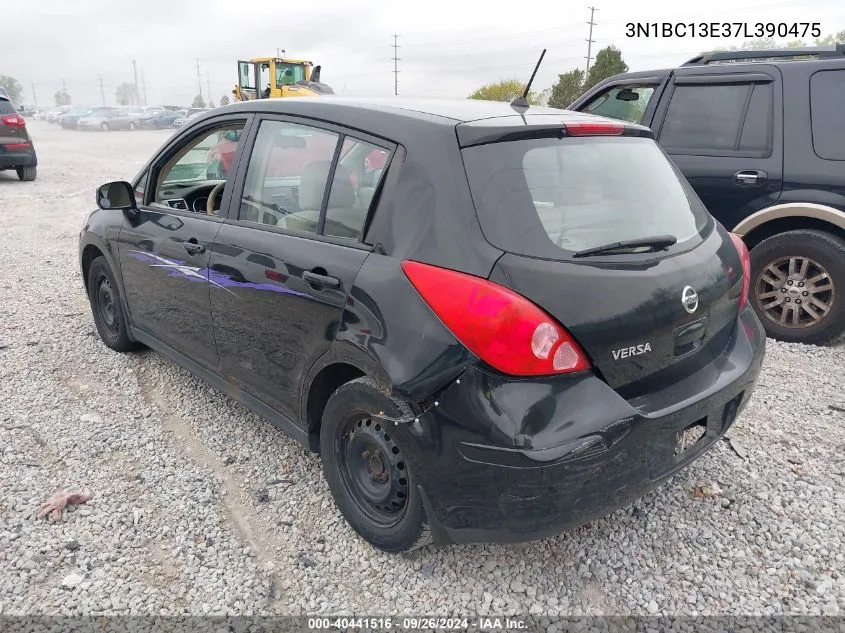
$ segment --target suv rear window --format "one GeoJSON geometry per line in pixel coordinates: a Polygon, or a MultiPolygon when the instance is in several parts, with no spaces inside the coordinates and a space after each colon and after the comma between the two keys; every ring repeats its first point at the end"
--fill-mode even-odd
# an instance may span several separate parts
{"type": "Polygon", "coordinates": [[[842,107],[845,100],[845,70],[827,70],[814,73],[810,80],[811,96],[811,112],[813,143],[816,154],[821,158],[831,160],[845,160],[845,112],[842,107]]]}
{"type": "Polygon", "coordinates": [[[6,115],[17,114],[16,110],[12,104],[7,99],[0,98],[0,115],[6,115]]]}
{"type": "Polygon", "coordinates": [[[679,242],[671,250],[700,241],[709,223],[709,216],[698,198],[654,140],[646,138],[624,137],[586,137],[580,138],[522,140],[490,144],[464,149],[462,153],[473,198],[484,235],[494,246],[513,253],[551,259],[567,258],[578,251],[619,241],[668,234],[675,236],[679,242]]]}

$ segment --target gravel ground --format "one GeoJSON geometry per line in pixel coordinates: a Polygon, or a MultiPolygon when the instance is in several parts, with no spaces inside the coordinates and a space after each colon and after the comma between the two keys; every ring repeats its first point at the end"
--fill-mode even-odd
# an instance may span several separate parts
{"type": "Polygon", "coordinates": [[[93,207],[95,186],[111,179],[130,179],[169,132],[79,133],[30,120],[40,159],[38,181],[19,183],[12,172],[0,172],[0,249],[6,262],[0,276],[0,614],[206,614],[400,613],[595,614],[845,614],[845,349],[806,347],[770,341],[764,371],[754,398],[730,434],[735,446],[723,441],[699,461],[636,504],[568,534],[521,546],[484,545],[425,549],[408,556],[383,555],[355,536],[336,510],[321,475],[319,459],[238,404],[152,351],[122,356],[109,350],[96,338],[76,259],[76,238],[85,214],[93,207]],[[34,519],[38,505],[60,488],[87,492],[91,500],[66,511],[62,523],[34,519]]]}

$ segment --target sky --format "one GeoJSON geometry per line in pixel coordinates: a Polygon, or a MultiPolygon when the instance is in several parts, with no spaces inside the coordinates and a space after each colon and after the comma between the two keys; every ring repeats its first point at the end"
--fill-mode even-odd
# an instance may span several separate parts
{"type": "MultiPolygon", "coordinates": [[[[236,80],[237,59],[275,55],[280,48],[290,57],[305,58],[323,66],[322,79],[340,95],[385,97],[394,94],[393,34],[398,34],[399,95],[408,96],[464,97],[482,84],[512,78],[527,80],[543,47],[549,49],[533,86],[538,91],[552,86],[558,74],[586,66],[589,4],[545,0],[484,2],[473,0],[426,0],[422,2],[324,0],[299,4],[275,0],[72,0],[40,0],[36,3],[4,2],[1,21],[13,27],[0,29],[0,75],[11,75],[25,87],[25,104],[32,105],[34,92],[38,106],[53,105],[53,94],[65,84],[75,104],[100,104],[105,96],[106,105],[115,104],[115,88],[122,82],[133,82],[133,63],[145,85],[147,104],[189,105],[200,89],[206,98],[209,87],[216,103],[230,92],[236,80]]],[[[819,23],[824,35],[845,29],[845,3],[841,0],[745,0],[712,0],[696,4],[655,0],[595,0],[592,54],[611,43],[620,49],[631,71],[677,65],[704,50],[742,44],[743,39],[625,37],[627,23],[672,22],[819,23]]]]}

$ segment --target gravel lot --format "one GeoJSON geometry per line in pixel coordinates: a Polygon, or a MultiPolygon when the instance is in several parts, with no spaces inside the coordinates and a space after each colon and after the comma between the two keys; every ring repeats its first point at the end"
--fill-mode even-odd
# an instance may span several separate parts
{"type": "Polygon", "coordinates": [[[38,181],[22,184],[12,172],[0,172],[0,249],[6,263],[0,277],[0,614],[46,613],[219,614],[409,613],[584,614],[845,614],[845,348],[816,348],[771,342],[757,394],[730,434],[736,448],[723,441],[694,465],[634,505],[569,534],[526,545],[427,548],[406,557],[381,554],[356,537],[336,511],[321,474],[319,460],[257,416],[152,351],[127,356],[111,352],[96,337],[76,258],[76,238],[86,213],[93,208],[95,186],[111,179],[130,179],[170,132],[82,133],[28,120],[40,160],[38,181]],[[67,511],[62,523],[34,519],[39,504],[60,488],[90,493],[90,502],[67,511]]]}

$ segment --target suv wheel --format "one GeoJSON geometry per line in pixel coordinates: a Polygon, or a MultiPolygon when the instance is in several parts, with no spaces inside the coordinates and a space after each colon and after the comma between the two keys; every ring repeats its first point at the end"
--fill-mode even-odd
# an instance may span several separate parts
{"type": "Polygon", "coordinates": [[[16,167],[16,171],[18,178],[22,181],[35,181],[37,174],[37,167],[33,165],[29,166],[22,166],[16,167]]]}
{"type": "Polygon", "coordinates": [[[324,474],[337,506],[355,531],[377,548],[391,552],[401,552],[428,544],[429,530],[424,526],[425,516],[420,495],[414,484],[414,476],[403,450],[408,432],[401,426],[388,426],[371,416],[372,411],[382,412],[387,417],[401,417],[411,413],[406,406],[386,396],[371,379],[366,377],[357,379],[340,387],[329,399],[323,415],[320,433],[320,445],[324,474]]]}
{"type": "Polygon", "coordinates": [[[116,351],[125,352],[134,349],[139,346],[129,336],[127,319],[123,310],[117,283],[104,257],[100,256],[91,263],[88,275],[88,293],[96,328],[103,342],[110,348],[116,351]]]}
{"type": "Polygon", "coordinates": [[[782,233],[766,239],[751,250],[751,303],[769,336],[779,340],[812,344],[825,344],[835,342],[845,331],[845,240],[829,233],[817,230],[796,230],[782,233]]]}

